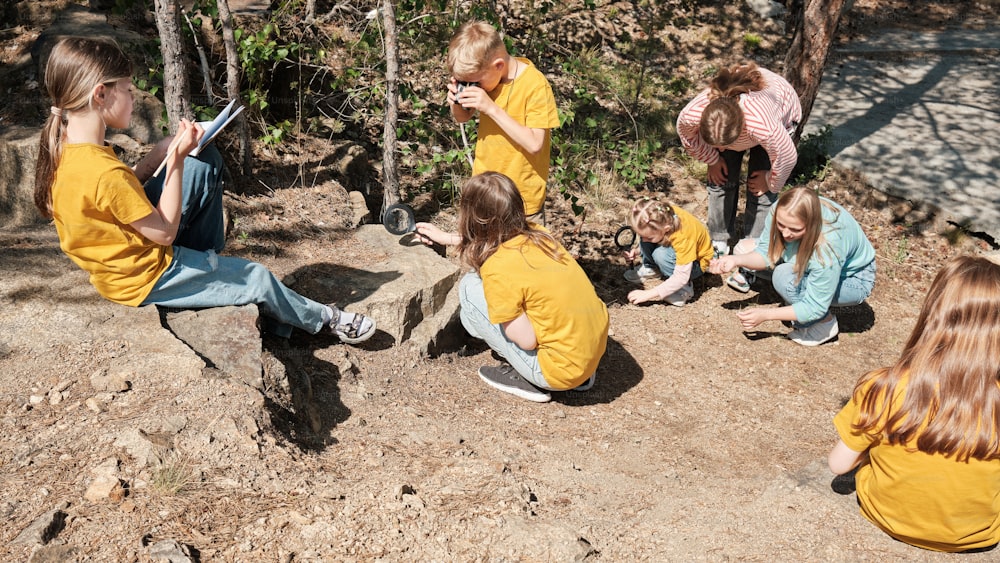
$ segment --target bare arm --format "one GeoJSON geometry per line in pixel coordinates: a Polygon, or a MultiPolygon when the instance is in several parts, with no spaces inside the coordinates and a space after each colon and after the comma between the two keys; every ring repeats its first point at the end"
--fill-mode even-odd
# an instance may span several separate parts
{"type": "Polygon", "coordinates": [[[182,197],[183,162],[188,153],[196,147],[203,133],[200,127],[186,120],[182,120],[178,132],[167,151],[167,162],[163,190],[158,204],[149,215],[132,223],[131,226],[139,233],[148,239],[162,245],[170,245],[175,241],[181,215],[182,197]]]}
{"type": "Polygon", "coordinates": [[[422,242],[429,245],[433,243],[437,243],[447,246],[455,246],[462,242],[461,236],[457,233],[449,233],[430,223],[418,222],[415,226],[415,231],[420,238],[422,242]]]}
{"type": "Polygon", "coordinates": [[[524,350],[532,350],[538,347],[537,338],[534,330],[525,312],[513,320],[500,324],[506,336],[520,348],[524,350]]]}
{"type": "Polygon", "coordinates": [[[530,154],[537,154],[545,145],[549,130],[540,128],[530,128],[519,123],[489,97],[488,93],[476,86],[469,86],[454,97],[460,104],[452,104],[452,113],[460,123],[471,117],[473,111],[478,111],[494,120],[501,129],[509,136],[511,140],[530,154]],[[463,120],[463,112],[467,112],[467,117],[463,120]]]}
{"type": "Polygon", "coordinates": [[[866,452],[857,452],[849,448],[842,440],[838,440],[838,442],[830,452],[828,458],[828,464],[831,471],[836,474],[843,474],[848,472],[859,464],[866,452]]]}
{"type": "Polygon", "coordinates": [[[458,101],[457,96],[457,82],[453,77],[448,85],[448,90],[447,99],[452,115],[458,123],[464,123],[470,120],[474,114],[475,109],[463,107],[458,101]]]}

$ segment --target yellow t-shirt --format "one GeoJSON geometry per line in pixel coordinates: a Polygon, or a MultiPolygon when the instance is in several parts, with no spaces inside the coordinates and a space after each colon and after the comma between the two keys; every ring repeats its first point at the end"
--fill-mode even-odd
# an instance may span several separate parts
{"type": "Polygon", "coordinates": [[[503,244],[485,262],[480,269],[490,320],[494,324],[508,322],[526,313],[534,329],[538,345],[537,352],[540,369],[552,389],[569,389],[578,386],[594,373],[606,349],[609,321],[607,310],[583,270],[561,245],[562,260],[557,262],[520,234],[503,244]]]}
{"type": "Polygon", "coordinates": [[[703,272],[707,272],[710,261],[715,254],[707,227],[693,215],[684,209],[677,206],[670,206],[680,221],[680,228],[670,235],[670,245],[676,253],[676,265],[683,265],[698,262],[703,272]]]}
{"type": "MultiPolygon", "coordinates": [[[[871,463],[861,467],[856,474],[857,496],[863,515],[889,535],[905,543],[932,550],[952,552],[990,546],[1000,541],[1000,460],[959,462],[939,454],[930,455],[916,450],[915,442],[905,445],[890,445],[880,436],[867,436],[854,431],[851,425],[858,420],[859,402],[854,398],[833,418],[840,437],[848,447],[855,451],[869,450],[871,463]]],[[[898,409],[902,402],[903,394],[898,392],[891,409],[898,409]]]]}
{"type": "MultiPolygon", "coordinates": [[[[551,133],[547,133],[543,148],[534,154],[530,154],[512,140],[494,120],[484,115],[480,115],[472,174],[474,175],[489,171],[503,173],[515,183],[524,201],[526,216],[538,213],[543,208],[550,161],[551,133]]],[[[529,128],[550,130],[559,126],[556,103],[550,85],[542,73],[527,59],[517,57],[518,65],[525,65],[524,71],[511,82],[501,84],[488,95],[515,121],[529,128]]]]}
{"type": "Polygon", "coordinates": [[[52,187],[53,216],[62,249],[75,263],[90,274],[90,282],[101,295],[110,301],[133,306],[139,306],[172,261],[172,248],[151,242],[128,225],[153,213],[153,207],[133,171],[116,157],[111,147],[88,144],[69,144],[64,147],[52,187]]]}

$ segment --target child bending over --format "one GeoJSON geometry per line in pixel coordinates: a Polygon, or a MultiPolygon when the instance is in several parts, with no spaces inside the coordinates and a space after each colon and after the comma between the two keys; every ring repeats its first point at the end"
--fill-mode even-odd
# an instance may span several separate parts
{"type": "Polygon", "coordinates": [[[990,550],[1000,541],[1000,311],[1000,265],[981,257],[962,256],[951,259],[936,275],[902,354],[894,365],[869,372],[859,379],[849,403],[833,418],[840,439],[828,456],[831,471],[844,475],[856,469],[854,483],[862,515],[896,540],[927,549],[950,552],[990,550]]]}
{"type": "Polygon", "coordinates": [[[833,339],[839,332],[839,323],[830,308],[860,304],[869,296],[874,286],[876,273],[875,250],[858,223],[846,209],[832,201],[818,196],[813,189],[802,187],[783,192],[765,221],[763,230],[754,250],[746,253],[721,256],[710,263],[710,272],[718,274],[727,274],[739,268],[756,271],[760,277],[770,277],[774,288],[788,305],[776,308],[758,307],[744,309],[736,314],[745,331],[767,321],[791,321],[793,328],[787,337],[800,345],[815,346],[833,339]]]}
{"type": "Polygon", "coordinates": [[[587,390],[593,385],[598,364],[606,349],[609,321],[607,310],[583,270],[565,249],[546,229],[526,220],[523,200],[513,182],[502,174],[489,172],[472,177],[463,187],[458,219],[458,233],[446,233],[426,222],[416,225],[420,236],[442,244],[457,244],[459,255],[474,271],[465,275],[460,282],[460,319],[471,336],[485,340],[488,346],[507,361],[498,367],[484,366],[477,371],[481,379],[492,387],[531,401],[546,402],[552,398],[548,391],[587,390]]]}
{"type": "Polygon", "coordinates": [[[225,241],[222,213],[222,158],[211,144],[195,158],[186,156],[197,146],[203,134],[200,127],[184,119],[175,136],[160,143],[133,170],[121,162],[105,141],[106,128],[127,128],[132,116],[131,62],[115,43],[85,38],[65,38],[53,47],[46,66],[45,83],[53,105],[41,135],[36,172],[35,203],[41,214],[54,221],[63,251],[90,275],[90,282],[105,299],[130,306],[157,305],[185,308],[256,304],[265,318],[265,329],[287,338],[293,326],[314,334],[327,327],[345,343],[360,343],[375,333],[375,322],[363,315],[349,313],[302,297],[279,282],[264,266],[240,258],[219,256],[225,241]],[[168,161],[163,174],[149,178],[165,157],[168,161]]]}
{"type": "MultiPolygon", "coordinates": [[[[714,252],[706,226],[684,209],[649,198],[643,198],[634,204],[630,213],[629,223],[641,240],[639,248],[643,259],[643,266],[626,272],[625,279],[640,284],[646,279],[657,279],[661,273],[668,278],[652,290],[633,290],[628,295],[629,302],[635,304],[656,300],[664,300],[672,305],[683,306],[695,295],[691,281],[701,276],[708,268],[714,252]]],[[[634,259],[637,250],[633,249],[625,253],[630,260],[634,259]]]]}

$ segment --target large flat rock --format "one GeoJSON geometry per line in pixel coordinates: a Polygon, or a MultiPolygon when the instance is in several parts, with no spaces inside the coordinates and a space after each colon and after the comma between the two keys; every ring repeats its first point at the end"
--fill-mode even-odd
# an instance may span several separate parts
{"type": "Polygon", "coordinates": [[[379,329],[392,336],[397,344],[407,342],[422,352],[432,351],[441,338],[449,338],[446,333],[453,330],[458,314],[457,283],[462,271],[456,264],[414,239],[412,235],[396,236],[389,233],[380,225],[362,225],[355,234],[358,243],[371,246],[379,258],[356,268],[345,269],[337,279],[328,280],[330,284],[351,287],[353,294],[364,297],[345,306],[346,310],[363,312],[376,319],[379,329]]]}

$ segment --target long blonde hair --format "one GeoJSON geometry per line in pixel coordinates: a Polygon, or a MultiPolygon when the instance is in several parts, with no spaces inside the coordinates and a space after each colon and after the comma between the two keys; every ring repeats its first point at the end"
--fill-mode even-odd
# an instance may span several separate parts
{"type": "Polygon", "coordinates": [[[52,49],[47,60],[44,78],[46,88],[52,105],[52,109],[41,131],[36,169],[34,199],[36,207],[45,218],[52,218],[52,207],[51,186],[62,152],[62,140],[67,113],[87,109],[93,109],[93,93],[96,86],[102,83],[112,88],[118,80],[130,77],[132,73],[132,63],[120,48],[112,41],[77,37],[68,37],[59,41],[52,49]]]}
{"type": "Polygon", "coordinates": [[[882,434],[890,444],[908,444],[915,438],[917,450],[930,454],[954,455],[957,461],[1000,459],[1000,317],[1000,265],[982,257],[960,256],[948,261],[932,282],[913,330],[898,361],[892,366],[867,373],[859,381],[854,393],[859,394],[870,384],[866,394],[856,397],[860,402],[860,417],[855,429],[870,434],[882,434]],[[892,412],[892,405],[899,394],[903,395],[899,411],[892,412]]]}
{"type": "Polygon", "coordinates": [[[732,144],[740,137],[745,125],[745,119],[743,111],[738,102],[739,96],[746,93],[763,90],[767,85],[756,63],[750,62],[745,64],[739,64],[720,70],[709,84],[709,102],[703,110],[699,125],[699,134],[707,144],[719,147],[732,144]]]}
{"type": "Polygon", "coordinates": [[[768,259],[771,264],[778,264],[787,245],[777,226],[777,214],[779,210],[802,221],[806,229],[799,242],[796,258],[795,269],[797,280],[801,280],[810,259],[816,254],[820,261],[824,260],[821,250],[825,243],[823,232],[824,220],[822,216],[822,209],[825,204],[814,190],[804,187],[789,189],[781,194],[774,205],[771,229],[769,239],[768,259]]]}
{"type": "Polygon", "coordinates": [[[538,247],[553,260],[560,261],[562,257],[559,243],[546,231],[530,227],[526,219],[523,200],[513,181],[503,174],[495,172],[485,172],[472,177],[463,185],[458,220],[458,230],[461,240],[457,248],[461,260],[478,271],[486,260],[496,252],[500,245],[519,235],[525,236],[530,243],[538,247]]]}
{"type": "Polygon", "coordinates": [[[651,229],[664,234],[663,241],[669,241],[673,233],[681,228],[680,219],[670,204],[645,196],[634,203],[629,216],[629,223],[634,231],[651,229]]]}

